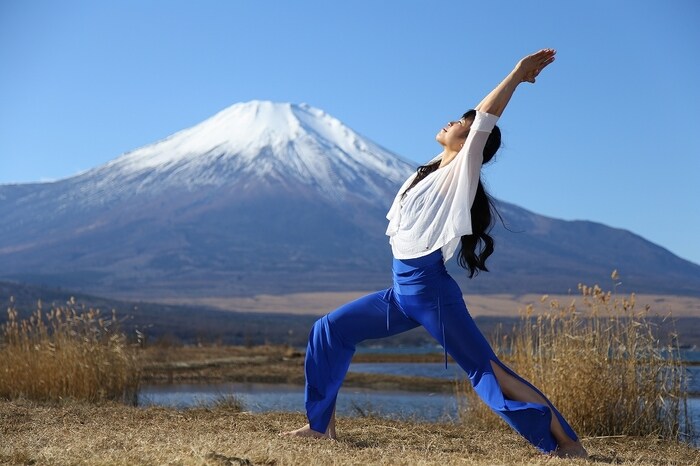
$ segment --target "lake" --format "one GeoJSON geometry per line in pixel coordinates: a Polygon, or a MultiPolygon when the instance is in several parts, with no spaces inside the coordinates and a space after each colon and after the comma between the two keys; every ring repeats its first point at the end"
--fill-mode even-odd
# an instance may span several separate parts
{"type": "MultiPolygon", "coordinates": [[[[296,385],[252,383],[224,383],[222,384],[184,384],[144,387],[139,395],[139,405],[161,405],[181,408],[210,403],[225,395],[234,395],[244,404],[245,410],[254,412],[277,411],[304,411],[304,387],[296,385]]],[[[408,419],[433,421],[457,419],[457,406],[456,397],[450,394],[417,392],[376,390],[351,387],[342,387],[337,400],[336,413],[340,416],[356,416],[375,414],[394,419],[408,419]]]]}

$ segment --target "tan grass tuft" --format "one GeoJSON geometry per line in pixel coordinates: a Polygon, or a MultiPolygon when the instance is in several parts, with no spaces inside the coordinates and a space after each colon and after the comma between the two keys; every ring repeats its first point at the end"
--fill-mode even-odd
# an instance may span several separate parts
{"type": "Polygon", "coordinates": [[[79,307],[72,297],[65,306],[53,307],[45,314],[42,309],[40,300],[35,312],[27,319],[19,320],[12,298],[8,313],[8,320],[0,329],[0,398],[11,399],[24,398],[42,401],[56,401],[68,398],[96,401],[109,399],[135,403],[140,378],[135,349],[128,343],[125,335],[118,330],[118,323],[114,310],[108,320],[101,316],[99,309],[79,307]]]}
{"type": "MultiPolygon", "coordinates": [[[[497,337],[493,344],[495,353],[520,375],[542,390],[581,436],[633,435],[638,436],[652,435],[667,439],[686,440],[692,437],[692,424],[680,422],[687,418],[687,372],[680,357],[676,337],[672,335],[674,344],[665,346],[660,343],[656,325],[649,316],[650,308],[635,309],[635,295],[622,297],[596,286],[579,285],[581,297],[565,304],[543,295],[542,302],[548,309],[536,317],[532,305],[521,311],[521,319],[511,336],[497,337]]],[[[477,396],[468,382],[458,384],[458,393],[464,397],[459,410],[467,422],[492,427],[505,425],[477,396]]],[[[620,277],[615,270],[610,277],[615,281],[620,277]]]]}

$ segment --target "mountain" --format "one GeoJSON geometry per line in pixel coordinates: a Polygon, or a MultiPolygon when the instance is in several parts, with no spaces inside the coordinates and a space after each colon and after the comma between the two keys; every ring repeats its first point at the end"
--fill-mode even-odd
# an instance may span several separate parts
{"type": "MultiPolygon", "coordinates": [[[[381,289],[391,285],[391,252],[386,235],[386,212],[400,185],[417,166],[363,137],[332,116],[309,105],[254,101],[234,105],[193,127],[123,155],[102,166],[56,182],[0,186],[0,278],[72,289],[114,297],[144,299],[164,297],[228,296],[312,291],[381,289]]],[[[682,259],[632,233],[591,222],[569,222],[541,216],[501,201],[499,206],[509,231],[498,225],[495,231],[497,250],[489,263],[491,272],[468,281],[453,258],[447,267],[466,292],[566,292],[579,282],[608,284],[611,270],[618,268],[628,291],[700,295],[700,266],[682,259]]]]}

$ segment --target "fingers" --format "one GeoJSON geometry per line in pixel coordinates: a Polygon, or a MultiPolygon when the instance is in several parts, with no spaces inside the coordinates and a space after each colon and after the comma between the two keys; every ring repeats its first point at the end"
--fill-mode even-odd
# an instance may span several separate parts
{"type": "Polygon", "coordinates": [[[552,49],[543,49],[528,56],[524,59],[521,62],[537,69],[541,69],[550,64],[555,58],[556,50],[552,49]]]}
{"type": "Polygon", "coordinates": [[[551,57],[541,63],[539,67],[540,70],[545,67],[552,63],[555,59],[555,57],[551,57]]]}
{"type": "Polygon", "coordinates": [[[555,59],[555,55],[556,51],[549,49],[544,49],[544,52],[541,57],[540,56],[535,71],[536,76],[545,67],[552,63],[555,59]]]}
{"type": "Polygon", "coordinates": [[[544,52],[539,58],[539,59],[541,62],[545,62],[553,60],[555,57],[555,51],[550,51],[552,52],[544,52]]]}
{"type": "Polygon", "coordinates": [[[520,61],[517,66],[521,73],[521,81],[524,81],[534,83],[536,78],[541,71],[555,60],[556,49],[546,48],[527,56],[520,61]]]}
{"type": "Polygon", "coordinates": [[[541,58],[545,57],[552,56],[556,54],[556,50],[547,48],[548,49],[542,49],[538,51],[531,55],[532,57],[541,58]]]}
{"type": "Polygon", "coordinates": [[[542,62],[547,61],[553,59],[555,54],[556,54],[556,51],[552,49],[544,49],[535,54],[537,55],[537,59],[542,62]]]}

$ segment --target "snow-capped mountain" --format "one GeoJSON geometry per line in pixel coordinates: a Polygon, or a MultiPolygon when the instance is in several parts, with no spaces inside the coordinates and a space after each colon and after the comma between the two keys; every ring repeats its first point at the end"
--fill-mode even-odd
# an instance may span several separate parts
{"type": "Polygon", "coordinates": [[[412,165],[354,132],[335,118],[318,109],[305,104],[276,103],[265,101],[253,101],[234,105],[195,126],[176,133],[162,140],[127,153],[106,164],[61,182],[61,190],[53,193],[51,202],[58,201],[71,210],[110,203],[117,199],[135,196],[152,197],[172,189],[193,191],[204,188],[234,187],[243,193],[260,189],[260,185],[282,185],[295,189],[311,188],[329,201],[342,202],[349,196],[384,200],[387,188],[401,182],[412,170],[412,165]]]}
{"type": "MultiPolygon", "coordinates": [[[[391,253],[387,238],[385,214],[399,186],[417,167],[358,134],[337,119],[310,105],[255,101],[233,105],[197,125],[123,155],[102,166],[56,182],[0,186],[0,278],[63,286],[104,295],[148,299],[176,295],[231,295],[323,290],[373,290],[391,285],[391,253]]],[[[447,266],[466,291],[556,292],[574,288],[579,281],[606,280],[613,267],[621,271],[635,291],[700,294],[700,266],[683,260],[629,232],[589,222],[567,222],[543,217],[503,202],[501,208],[514,233],[497,228],[497,253],[493,256],[491,273],[467,282],[454,260],[447,266]]]]}
{"type": "Polygon", "coordinates": [[[124,185],[129,184],[133,194],[161,192],[171,188],[195,190],[201,187],[218,187],[235,183],[238,190],[258,189],[258,183],[297,185],[311,187],[330,200],[341,201],[349,195],[375,198],[385,195],[386,187],[401,182],[411,165],[354,132],[335,118],[318,109],[305,104],[276,103],[264,101],[252,101],[231,106],[196,126],[179,132],[163,140],[128,153],[98,168],[87,172],[76,180],[99,195],[102,202],[111,196],[123,194],[124,185]]]}
{"type": "MultiPolygon", "coordinates": [[[[370,280],[390,256],[384,234],[387,210],[399,184],[415,170],[413,165],[363,137],[324,112],[308,105],[255,101],[233,105],[201,123],[73,177],[50,183],[0,186],[0,250],[1,276],[33,282],[59,284],[112,294],[150,284],[148,295],[156,289],[165,294],[181,287],[175,282],[195,280],[192,291],[210,287],[220,288],[229,279],[227,293],[249,292],[248,280],[257,280],[272,288],[271,279],[288,268],[301,276],[327,269],[331,275],[353,265],[370,280]],[[254,269],[260,267],[262,277],[255,277],[254,269]],[[263,272],[268,265],[272,273],[263,272]]],[[[276,289],[291,289],[300,284],[285,277],[276,289]]],[[[333,286],[314,279],[306,281],[317,287],[333,286]]]]}

